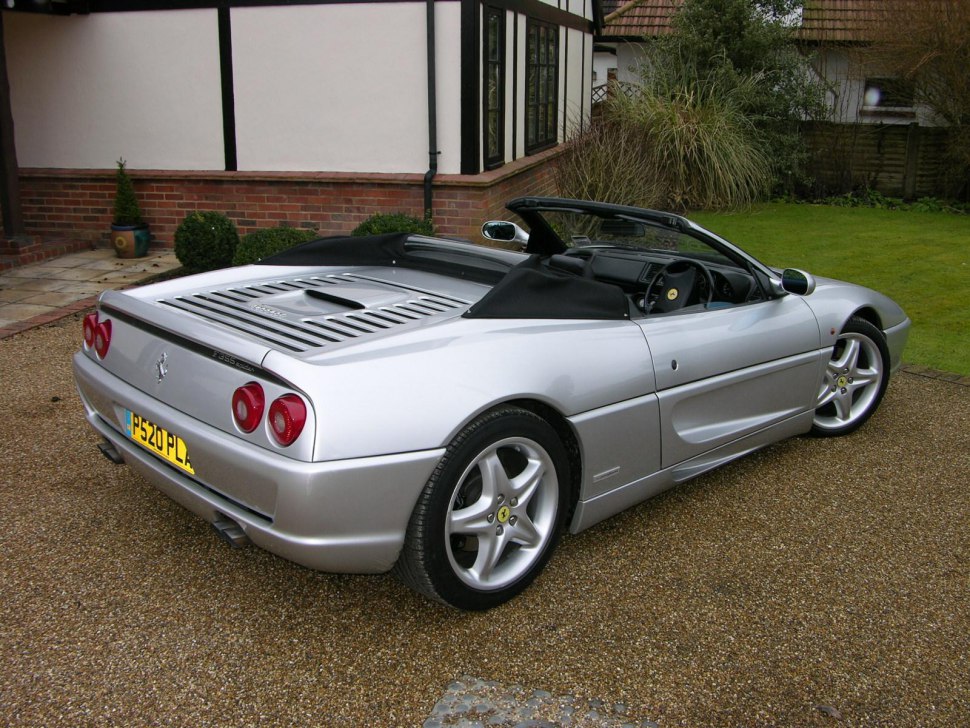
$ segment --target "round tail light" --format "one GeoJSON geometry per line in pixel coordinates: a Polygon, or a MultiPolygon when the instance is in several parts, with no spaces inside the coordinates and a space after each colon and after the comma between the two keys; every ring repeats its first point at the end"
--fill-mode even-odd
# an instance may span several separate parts
{"type": "Polygon", "coordinates": [[[251,382],[235,390],[232,399],[233,416],[238,427],[244,432],[248,433],[253,431],[261,422],[265,404],[265,397],[261,386],[255,382],[251,382]]]}
{"type": "Polygon", "coordinates": [[[269,414],[270,429],[278,443],[283,446],[287,446],[291,444],[299,437],[305,424],[307,416],[307,409],[302,399],[294,394],[287,394],[276,399],[270,407],[269,414]]]}
{"type": "Polygon", "coordinates": [[[95,329],[94,348],[99,358],[103,359],[106,355],[110,346],[111,338],[112,325],[110,320],[98,323],[95,329]]]}
{"type": "Polygon", "coordinates": [[[85,315],[83,322],[83,340],[86,347],[90,348],[94,346],[97,326],[98,326],[98,315],[96,312],[85,315]]]}

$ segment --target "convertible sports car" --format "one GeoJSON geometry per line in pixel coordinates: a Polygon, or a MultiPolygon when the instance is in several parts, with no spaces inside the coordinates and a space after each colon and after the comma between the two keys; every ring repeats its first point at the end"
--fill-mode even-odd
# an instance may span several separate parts
{"type": "Polygon", "coordinates": [[[512,222],[487,222],[482,235],[524,247],[524,252],[407,234],[316,240],[260,262],[105,295],[84,321],[84,344],[73,360],[76,379],[90,424],[103,436],[102,453],[135,469],[164,493],[208,521],[232,544],[249,542],[310,568],[336,572],[389,572],[426,596],[463,609],[487,609],[514,597],[541,572],[565,527],[574,533],[694,476],[789,435],[841,435],[855,430],[875,411],[901,355],[911,322],[894,302],[871,290],[793,270],[776,271],[683,217],[644,209],[549,198],[522,198],[508,205],[530,232],[512,222]]]}

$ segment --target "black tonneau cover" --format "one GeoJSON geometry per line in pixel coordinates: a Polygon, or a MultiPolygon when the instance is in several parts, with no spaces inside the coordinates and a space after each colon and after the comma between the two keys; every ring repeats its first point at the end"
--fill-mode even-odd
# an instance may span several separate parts
{"type": "Polygon", "coordinates": [[[281,252],[259,261],[263,265],[304,266],[377,266],[404,267],[487,284],[493,288],[463,315],[469,318],[536,319],[577,319],[620,320],[630,318],[630,303],[622,289],[614,285],[550,268],[547,256],[533,255],[514,267],[500,260],[476,255],[444,246],[436,248],[433,242],[409,241],[409,233],[393,233],[375,236],[322,238],[281,252]]]}
{"type": "Polygon", "coordinates": [[[415,269],[492,285],[501,280],[512,266],[508,262],[484,255],[476,255],[473,250],[466,252],[457,247],[436,247],[434,243],[411,239],[411,233],[390,233],[374,236],[342,236],[322,238],[288,249],[258,261],[262,265],[308,266],[382,266],[415,269]]]}
{"type": "Polygon", "coordinates": [[[607,283],[550,268],[547,259],[534,254],[512,270],[481,299],[464,314],[467,318],[544,319],[579,319],[618,320],[630,318],[630,302],[620,287],[607,283]]]}

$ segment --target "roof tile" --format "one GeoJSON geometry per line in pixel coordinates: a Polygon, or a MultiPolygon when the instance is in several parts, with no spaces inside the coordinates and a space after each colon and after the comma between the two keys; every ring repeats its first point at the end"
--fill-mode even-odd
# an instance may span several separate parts
{"type": "MultiPolygon", "coordinates": [[[[913,0],[806,0],[798,36],[801,40],[827,42],[863,42],[872,38],[872,28],[883,22],[887,13],[892,12],[893,6],[913,0]]],[[[641,38],[670,33],[670,18],[684,0],[631,0],[606,16],[602,36],[613,38],[641,38]]]]}
{"type": "Polygon", "coordinates": [[[811,0],[806,2],[798,37],[803,40],[830,42],[861,42],[873,39],[873,27],[885,22],[885,18],[897,3],[892,0],[811,0]]]}
{"type": "Polygon", "coordinates": [[[683,0],[631,0],[606,17],[604,29],[602,35],[610,37],[620,37],[641,38],[647,36],[654,36],[670,32],[670,18],[683,0]]]}

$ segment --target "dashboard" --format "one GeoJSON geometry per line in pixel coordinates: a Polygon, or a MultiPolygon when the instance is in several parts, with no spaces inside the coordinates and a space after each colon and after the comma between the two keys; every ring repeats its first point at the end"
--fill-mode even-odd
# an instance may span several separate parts
{"type": "MultiPolygon", "coordinates": [[[[574,249],[567,252],[565,256],[581,258],[590,269],[594,279],[621,286],[627,294],[644,296],[653,292],[647,290],[651,285],[656,290],[663,285],[663,278],[653,280],[664,267],[686,257],[679,255],[666,255],[653,251],[631,251],[611,249],[574,249]]],[[[695,263],[701,263],[710,272],[714,290],[708,295],[708,279],[699,270],[696,279],[696,303],[709,300],[737,304],[762,299],[761,290],[750,273],[742,269],[692,258],[695,263]]]]}

